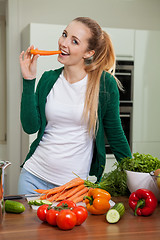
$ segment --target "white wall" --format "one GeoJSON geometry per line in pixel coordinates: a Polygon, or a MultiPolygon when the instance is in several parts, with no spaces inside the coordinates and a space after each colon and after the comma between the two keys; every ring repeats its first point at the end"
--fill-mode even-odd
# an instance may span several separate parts
{"type": "Polygon", "coordinates": [[[74,18],[78,16],[88,16],[93,18],[99,22],[102,27],[141,29],[149,29],[160,30],[160,18],[159,14],[160,10],[160,1],[152,0],[108,0],[83,0],[79,1],[71,0],[63,0],[59,1],[51,0],[6,0],[6,17],[7,39],[7,152],[6,159],[10,160],[12,164],[8,169],[8,181],[9,183],[7,191],[10,195],[16,193],[17,189],[17,184],[19,172],[20,171],[19,167],[21,160],[21,126],[19,116],[19,112],[21,93],[21,78],[18,58],[21,50],[21,32],[30,22],[39,23],[59,24],[66,25],[74,18]]]}

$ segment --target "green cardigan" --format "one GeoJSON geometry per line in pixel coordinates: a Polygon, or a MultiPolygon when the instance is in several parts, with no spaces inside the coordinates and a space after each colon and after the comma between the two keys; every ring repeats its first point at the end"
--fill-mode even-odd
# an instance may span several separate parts
{"type": "MultiPolygon", "coordinates": [[[[129,145],[123,131],[119,114],[119,92],[116,81],[112,75],[106,72],[103,72],[100,83],[99,103],[98,110],[98,130],[96,136],[93,157],[90,170],[90,175],[94,175],[97,177],[97,181],[100,181],[105,167],[106,160],[105,145],[105,141],[104,134],[106,134],[109,143],[113,153],[117,161],[119,161],[125,157],[131,157],[131,153],[129,145]]],[[[28,153],[24,162],[29,159],[32,155],[37,147],[44,133],[46,123],[45,108],[46,98],[63,69],[64,68],[59,68],[61,69],[47,71],[43,74],[38,84],[35,93],[35,79],[31,80],[27,80],[23,79],[23,89],[21,103],[21,121],[23,129],[26,133],[31,134],[38,132],[37,137],[30,147],[29,153],[28,153]]],[[[20,166],[23,167],[24,163],[20,166]]]]}

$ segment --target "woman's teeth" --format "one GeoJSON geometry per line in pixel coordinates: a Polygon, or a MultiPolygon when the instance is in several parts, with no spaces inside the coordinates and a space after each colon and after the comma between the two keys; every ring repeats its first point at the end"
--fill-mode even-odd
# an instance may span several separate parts
{"type": "Polygon", "coordinates": [[[62,51],[62,55],[70,55],[68,53],[61,50],[62,51]]]}

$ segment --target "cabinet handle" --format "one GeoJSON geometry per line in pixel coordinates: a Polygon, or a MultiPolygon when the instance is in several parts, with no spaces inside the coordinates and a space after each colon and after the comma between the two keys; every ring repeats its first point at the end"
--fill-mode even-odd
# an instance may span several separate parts
{"type": "Polygon", "coordinates": [[[120,117],[130,117],[130,114],[120,114],[120,117]]]}
{"type": "Polygon", "coordinates": [[[122,73],[117,72],[117,73],[114,74],[117,75],[122,75],[127,76],[131,76],[131,73],[127,73],[121,72],[122,73]]]}

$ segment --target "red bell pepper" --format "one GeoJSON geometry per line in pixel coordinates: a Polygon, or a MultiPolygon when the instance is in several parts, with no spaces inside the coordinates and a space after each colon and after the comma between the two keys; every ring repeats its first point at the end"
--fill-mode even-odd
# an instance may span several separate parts
{"type": "Polygon", "coordinates": [[[145,189],[138,189],[130,195],[129,200],[129,206],[134,210],[134,214],[137,215],[142,216],[147,216],[151,215],[154,211],[157,205],[157,199],[152,191],[145,189]]]}

